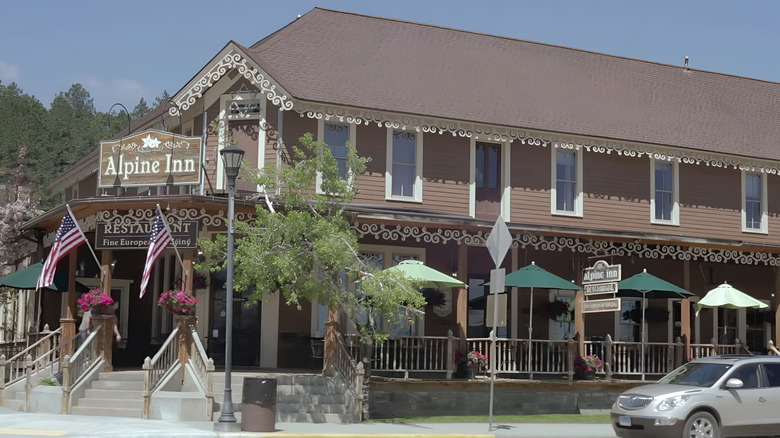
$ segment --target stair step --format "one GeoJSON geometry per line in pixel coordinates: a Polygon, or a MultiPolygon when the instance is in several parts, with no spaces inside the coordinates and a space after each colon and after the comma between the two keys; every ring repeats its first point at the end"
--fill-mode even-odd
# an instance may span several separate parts
{"type": "Polygon", "coordinates": [[[85,392],[85,398],[119,399],[138,399],[143,397],[143,390],[125,390],[103,389],[87,389],[85,392]]]}
{"type": "Polygon", "coordinates": [[[277,394],[277,404],[344,404],[348,401],[346,395],[340,394],[335,394],[319,395],[313,394],[281,395],[277,394]]]}
{"type": "Polygon", "coordinates": [[[124,371],[104,372],[100,372],[98,378],[99,381],[137,381],[144,382],[144,371],[132,370],[134,371],[124,371]]]}
{"type": "Polygon", "coordinates": [[[143,399],[119,399],[97,398],[82,398],[77,401],[77,406],[84,407],[96,407],[119,408],[143,409],[143,399]]]}
{"type": "Polygon", "coordinates": [[[135,390],[142,391],[144,387],[144,381],[123,381],[119,380],[109,381],[97,380],[92,382],[91,387],[94,389],[101,389],[124,390],[135,390]]]}
{"type": "Polygon", "coordinates": [[[72,406],[71,409],[71,413],[77,415],[104,416],[123,417],[142,418],[143,414],[143,408],[127,408],[105,407],[72,406]]]}

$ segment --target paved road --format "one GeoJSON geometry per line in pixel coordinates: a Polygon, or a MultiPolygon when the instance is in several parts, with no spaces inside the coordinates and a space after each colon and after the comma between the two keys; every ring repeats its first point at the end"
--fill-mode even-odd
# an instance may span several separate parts
{"type": "Polygon", "coordinates": [[[388,424],[378,423],[340,424],[276,423],[276,432],[219,432],[214,430],[214,423],[156,420],[147,420],[128,418],[49,414],[41,413],[23,413],[0,407],[0,437],[131,437],[135,438],[154,437],[281,437],[287,438],[300,437],[354,437],[371,435],[386,438],[397,436],[406,437],[484,437],[507,438],[512,437],[533,438],[564,437],[615,438],[609,424],[494,424],[492,432],[488,430],[488,424],[460,423],[388,424]]]}

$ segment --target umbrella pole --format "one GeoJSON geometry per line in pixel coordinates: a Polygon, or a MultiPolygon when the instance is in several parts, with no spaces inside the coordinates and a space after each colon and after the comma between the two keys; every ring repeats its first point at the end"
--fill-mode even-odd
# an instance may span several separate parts
{"type": "Polygon", "coordinates": [[[641,359],[640,368],[643,381],[645,378],[645,313],[647,300],[646,297],[646,291],[642,291],[643,301],[642,299],[641,320],[641,359]]]}
{"type": "Polygon", "coordinates": [[[533,379],[532,360],[531,361],[532,353],[532,341],[533,319],[533,294],[535,288],[531,287],[530,301],[529,308],[529,320],[528,331],[529,335],[528,346],[528,363],[529,379],[533,379]]]}

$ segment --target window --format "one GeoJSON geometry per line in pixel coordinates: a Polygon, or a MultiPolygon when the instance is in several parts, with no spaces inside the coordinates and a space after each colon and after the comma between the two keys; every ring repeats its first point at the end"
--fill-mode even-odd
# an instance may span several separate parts
{"type": "MultiPolygon", "coordinates": [[[[343,124],[328,122],[319,119],[318,132],[318,140],[326,144],[336,161],[339,176],[346,180],[350,179],[347,168],[347,142],[353,145],[355,144],[356,128],[354,124],[343,124]]],[[[321,176],[318,172],[316,186],[319,193],[323,193],[320,188],[321,180],[321,176]]]]}
{"type": "Polygon", "coordinates": [[[582,157],[580,151],[569,150],[565,150],[553,148],[551,203],[551,210],[552,214],[556,214],[578,216],[582,216],[582,157]]]}
{"type": "Polygon", "coordinates": [[[767,222],[766,179],[764,174],[742,171],[742,230],[746,232],[767,233],[767,222]]]}
{"type": "Polygon", "coordinates": [[[679,198],[678,175],[679,168],[677,162],[656,161],[655,159],[651,159],[651,223],[658,224],[679,225],[679,198]]]}
{"type": "Polygon", "coordinates": [[[386,183],[386,199],[422,201],[422,134],[408,131],[388,129],[388,137],[386,183]]]}

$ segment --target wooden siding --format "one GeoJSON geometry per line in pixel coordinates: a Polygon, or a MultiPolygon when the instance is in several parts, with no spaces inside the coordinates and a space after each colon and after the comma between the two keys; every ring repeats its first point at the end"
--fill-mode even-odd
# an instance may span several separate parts
{"type": "Polygon", "coordinates": [[[448,134],[444,135],[425,133],[423,139],[423,208],[462,215],[469,215],[469,177],[470,173],[469,152],[470,142],[469,138],[456,137],[448,134]]]}
{"type": "Polygon", "coordinates": [[[365,172],[358,179],[358,185],[360,192],[356,199],[357,203],[366,203],[382,205],[386,204],[385,199],[385,183],[387,128],[379,128],[375,125],[358,125],[356,128],[356,147],[358,155],[372,158],[367,164],[365,172]]]}

